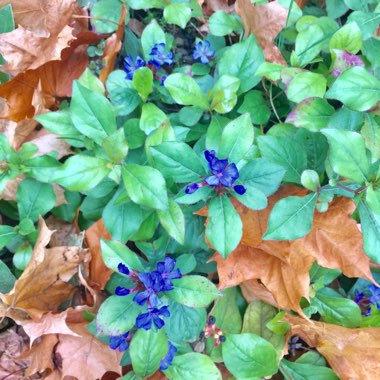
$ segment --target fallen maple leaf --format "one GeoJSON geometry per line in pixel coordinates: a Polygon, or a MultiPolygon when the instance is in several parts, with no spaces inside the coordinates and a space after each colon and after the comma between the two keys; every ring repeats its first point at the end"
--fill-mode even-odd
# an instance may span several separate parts
{"type": "Polygon", "coordinates": [[[242,18],[244,26],[245,35],[254,34],[258,42],[263,50],[266,61],[273,62],[287,66],[287,64],[280,51],[274,43],[274,40],[282,29],[284,28],[288,15],[288,10],[280,5],[280,4],[277,0],[264,5],[254,5],[248,0],[237,0],[235,4],[236,13],[242,18]]]}
{"type": "Polygon", "coordinates": [[[49,312],[57,312],[60,304],[70,298],[75,289],[75,287],[67,282],[77,273],[79,264],[89,260],[89,252],[78,247],[55,247],[48,250],[46,247],[53,232],[48,229],[43,219],[40,219],[39,226],[40,231],[38,239],[34,248],[32,257],[24,272],[16,282],[13,289],[7,294],[0,294],[3,303],[8,306],[7,315],[17,321],[25,319],[29,316],[33,319],[40,320],[43,314],[49,312]]]}
{"type": "Polygon", "coordinates": [[[259,280],[254,279],[246,281],[240,284],[241,290],[244,297],[248,303],[250,303],[256,300],[260,300],[273,306],[279,308],[272,294],[259,280]]]}
{"type": "Polygon", "coordinates": [[[358,328],[352,329],[322,322],[312,321],[308,321],[293,315],[286,315],[281,321],[288,322],[291,326],[291,330],[288,335],[289,338],[294,335],[300,336],[309,346],[314,347],[321,353],[335,372],[339,375],[342,380],[350,380],[377,379],[379,375],[380,351],[380,328],[358,328]]]}
{"type": "Polygon", "coordinates": [[[91,252],[91,260],[89,264],[89,279],[91,280],[92,286],[94,286],[100,290],[104,289],[105,286],[113,272],[113,271],[106,266],[102,258],[100,243],[100,239],[105,239],[110,240],[111,236],[104,225],[103,220],[101,219],[93,224],[90,228],[86,230],[85,235],[85,240],[91,252]]]}

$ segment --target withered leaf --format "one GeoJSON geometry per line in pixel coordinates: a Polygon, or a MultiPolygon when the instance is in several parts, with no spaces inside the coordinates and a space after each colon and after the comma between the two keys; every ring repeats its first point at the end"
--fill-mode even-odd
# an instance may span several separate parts
{"type": "Polygon", "coordinates": [[[291,326],[291,330],[288,336],[296,335],[301,337],[309,346],[314,347],[321,353],[341,379],[359,380],[364,379],[377,379],[379,374],[380,352],[380,328],[358,328],[352,329],[331,324],[303,319],[293,315],[287,315],[281,320],[289,323],[291,326]]]}
{"type": "Polygon", "coordinates": [[[274,40],[278,34],[284,27],[286,23],[288,12],[288,10],[280,5],[280,3],[276,0],[264,5],[254,5],[248,0],[237,0],[235,4],[236,11],[243,20],[245,32],[245,35],[254,34],[264,53],[266,61],[273,62],[287,66],[287,64],[280,51],[275,44],[274,40]]]}
{"type": "Polygon", "coordinates": [[[43,219],[40,219],[39,225],[40,229],[39,237],[35,246],[32,257],[27,267],[15,284],[13,289],[7,294],[0,294],[0,297],[5,304],[9,306],[8,313],[14,320],[20,320],[20,311],[34,319],[40,319],[43,314],[49,312],[57,312],[59,305],[70,297],[75,288],[67,282],[77,273],[79,264],[89,260],[89,252],[78,247],[55,247],[47,250],[46,246],[52,233],[47,227],[43,219]]]}

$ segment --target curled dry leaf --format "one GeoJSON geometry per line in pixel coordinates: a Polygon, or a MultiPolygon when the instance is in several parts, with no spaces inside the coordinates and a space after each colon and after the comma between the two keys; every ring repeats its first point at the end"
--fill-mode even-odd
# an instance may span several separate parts
{"type": "Polygon", "coordinates": [[[300,336],[309,346],[314,347],[320,352],[340,378],[348,380],[377,379],[379,374],[380,350],[380,328],[359,328],[351,329],[331,324],[314,321],[308,321],[293,315],[286,315],[281,321],[288,322],[291,326],[291,330],[288,335],[288,338],[294,335],[300,336]]]}
{"type": "Polygon", "coordinates": [[[125,7],[123,4],[117,31],[109,37],[106,41],[106,45],[103,54],[102,58],[105,62],[105,66],[101,71],[99,77],[101,81],[105,84],[109,74],[111,73],[114,68],[117,54],[120,50],[122,45],[122,41],[124,34],[125,19],[127,12],[125,7]]]}
{"type": "Polygon", "coordinates": [[[77,273],[80,264],[89,260],[89,252],[78,247],[55,247],[48,250],[46,247],[53,232],[48,229],[43,219],[40,219],[39,225],[40,231],[38,239],[33,251],[32,257],[24,272],[16,282],[13,289],[7,294],[0,294],[0,298],[8,307],[7,314],[17,321],[25,319],[29,317],[36,320],[40,319],[42,315],[48,312],[57,312],[60,304],[70,298],[76,288],[67,282],[77,273]]]}
{"type": "Polygon", "coordinates": [[[90,228],[86,230],[85,235],[85,240],[91,252],[91,260],[89,264],[89,278],[92,285],[98,289],[102,290],[105,286],[113,272],[112,270],[106,267],[102,258],[101,250],[100,245],[100,239],[105,239],[110,240],[111,236],[104,225],[103,220],[101,219],[93,224],[90,228]]]}
{"type": "Polygon", "coordinates": [[[277,0],[264,5],[255,5],[250,2],[250,0],[237,0],[235,4],[236,13],[242,18],[244,26],[245,35],[254,34],[264,53],[266,61],[273,62],[287,66],[287,64],[280,51],[275,44],[274,40],[279,33],[284,27],[286,23],[288,12],[286,8],[282,7],[277,0]]]}
{"type": "Polygon", "coordinates": [[[254,279],[246,281],[240,284],[241,289],[244,297],[248,303],[250,303],[256,300],[260,300],[266,303],[278,308],[277,304],[273,297],[272,293],[262,284],[261,284],[259,280],[254,279]]]}

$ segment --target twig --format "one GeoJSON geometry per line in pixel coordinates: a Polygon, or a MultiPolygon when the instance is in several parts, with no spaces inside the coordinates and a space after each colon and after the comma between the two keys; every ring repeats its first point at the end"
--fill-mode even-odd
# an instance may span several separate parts
{"type": "Polygon", "coordinates": [[[202,38],[202,39],[206,37],[205,36],[196,25],[192,22],[190,22],[190,24],[198,33],[202,38]]]}
{"type": "Polygon", "coordinates": [[[279,123],[281,123],[282,122],[280,118],[274,105],[273,99],[272,96],[272,83],[271,83],[269,91],[269,98],[271,106],[276,117],[279,123]]]}
{"type": "Polygon", "coordinates": [[[367,188],[367,186],[362,186],[359,188],[355,190],[349,188],[341,184],[337,183],[336,186],[340,188],[356,195],[360,194],[361,192],[367,188]]]}

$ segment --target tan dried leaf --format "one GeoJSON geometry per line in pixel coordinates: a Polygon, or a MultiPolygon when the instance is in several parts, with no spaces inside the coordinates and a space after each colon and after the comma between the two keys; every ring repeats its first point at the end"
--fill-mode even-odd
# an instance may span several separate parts
{"type": "Polygon", "coordinates": [[[380,351],[380,328],[359,328],[351,329],[331,324],[314,321],[307,321],[299,317],[292,315],[287,315],[281,320],[289,323],[291,326],[291,331],[288,336],[296,335],[301,337],[309,346],[314,347],[324,356],[332,368],[342,380],[348,380],[377,379],[379,375],[380,351]]]}
{"type": "Polygon", "coordinates": [[[287,20],[288,10],[280,5],[280,3],[276,0],[264,5],[255,5],[250,2],[250,0],[236,0],[235,7],[237,13],[243,20],[245,35],[254,34],[264,53],[266,61],[273,62],[287,66],[287,64],[280,51],[275,44],[274,40],[285,25],[287,20]]]}
{"type": "Polygon", "coordinates": [[[53,232],[48,229],[43,219],[39,221],[40,231],[38,239],[34,248],[32,257],[27,267],[15,284],[13,289],[7,294],[0,294],[0,297],[5,304],[9,306],[7,314],[16,320],[22,320],[29,316],[33,319],[40,319],[43,314],[49,312],[57,312],[60,304],[69,299],[75,289],[75,287],[67,282],[77,273],[78,267],[81,263],[89,260],[89,252],[78,247],[55,247],[48,250],[46,247],[53,232]]]}

